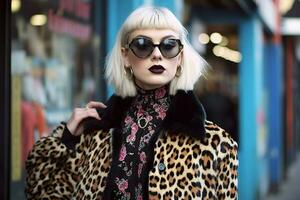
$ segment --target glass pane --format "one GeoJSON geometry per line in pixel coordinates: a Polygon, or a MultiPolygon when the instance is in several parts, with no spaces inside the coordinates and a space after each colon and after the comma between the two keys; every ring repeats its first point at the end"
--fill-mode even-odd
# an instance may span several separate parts
{"type": "Polygon", "coordinates": [[[87,0],[12,0],[12,48],[11,52],[12,78],[12,104],[11,161],[11,199],[25,199],[24,191],[25,181],[25,160],[34,143],[40,138],[48,135],[54,127],[62,121],[66,121],[75,106],[84,106],[89,100],[105,99],[104,81],[100,83],[102,67],[99,63],[105,63],[101,60],[102,50],[101,38],[104,30],[100,33],[94,31],[99,29],[103,19],[93,19],[93,13],[98,12],[100,8],[93,5],[95,1],[87,0]]]}

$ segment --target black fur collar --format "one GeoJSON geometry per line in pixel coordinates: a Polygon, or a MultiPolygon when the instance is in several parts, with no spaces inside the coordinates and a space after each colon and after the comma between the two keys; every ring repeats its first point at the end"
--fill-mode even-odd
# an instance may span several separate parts
{"type": "MultiPolygon", "coordinates": [[[[192,136],[192,137],[202,139],[205,134],[205,130],[204,126],[206,115],[204,110],[201,104],[197,98],[192,91],[188,91],[178,90],[176,95],[172,96],[171,103],[162,126],[162,129],[174,134],[179,133],[183,133],[192,136]]],[[[98,110],[98,112],[102,119],[100,121],[93,119],[87,119],[85,123],[85,130],[88,132],[103,129],[107,130],[111,128],[120,128],[121,120],[125,118],[126,111],[130,105],[133,99],[132,97],[124,98],[120,98],[122,97],[114,95],[108,100],[106,109],[98,110]]]]}

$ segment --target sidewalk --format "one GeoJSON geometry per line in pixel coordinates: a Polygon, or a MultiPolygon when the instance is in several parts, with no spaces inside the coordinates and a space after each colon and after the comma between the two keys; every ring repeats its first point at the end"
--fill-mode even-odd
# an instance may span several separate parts
{"type": "Polygon", "coordinates": [[[288,172],[287,179],[282,184],[279,189],[279,193],[275,194],[271,194],[269,195],[265,198],[262,200],[300,200],[300,154],[299,156],[298,154],[297,159],[291,166],[288,172]]]}

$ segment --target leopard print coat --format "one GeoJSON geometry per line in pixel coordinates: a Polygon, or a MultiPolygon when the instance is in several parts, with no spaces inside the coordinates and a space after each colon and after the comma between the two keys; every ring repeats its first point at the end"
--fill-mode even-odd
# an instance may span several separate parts
{"type": "MultiPolygon", "coordinates": [[[[149,172],[148,185],[149,200],[161,199],[237,199],[237,170],[238,166],[237,153],[237,144],[225,131],[213,123],[206,120],[204,110],[192,91],[178,91],[176,95],[172,98],[172,102],[159,135],[153,146],[153,158],[149,172]]],[[[62,124],[56,128],[51,136],[44,138],[37,142],[29,155],[26,163],[27,175],[26,195],[28,199],[102,199],[114,152],[117,152],[118,146],[117,127],[132,99],[123,99],[114,95],[108,103],[108,108],[101,115],[103,120],[96,122],[90,119],[86,124],[86,128],[78,143],[74,144],[73,148],[68,147],[61,141],[66,125],[62,124]]]]}

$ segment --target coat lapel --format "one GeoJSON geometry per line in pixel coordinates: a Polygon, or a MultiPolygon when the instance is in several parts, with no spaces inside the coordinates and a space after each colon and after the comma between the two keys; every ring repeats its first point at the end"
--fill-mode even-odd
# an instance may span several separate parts
{"type": "Polygon", "coordinates": [[[206,115],[202,105],[192,91],[187,91],[179,90],[173,98],[169,109],[166,116],[163,127],[166,130],[170,133],[182,133],[193,137],[199,139],[203,138],[205,134],[205,128],[204,126],[206,115]]]}

